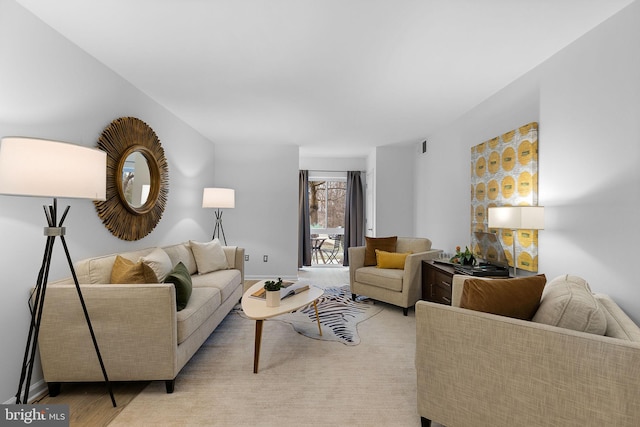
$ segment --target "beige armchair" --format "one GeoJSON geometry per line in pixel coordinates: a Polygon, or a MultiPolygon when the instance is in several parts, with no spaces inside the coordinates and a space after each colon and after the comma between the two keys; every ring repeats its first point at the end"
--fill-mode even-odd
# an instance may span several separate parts
{"type": "Polygon", "coordinates": [[[640,328],[606,295],[594,295],[606,316],[606,332],[604,336],[460,308],[462,287],[467,276],[453,277],[452,307],[420,300],[416,305],[416,358],[418,411],[424,427],[430,425],[431,420],[450,427],[459,426],[639,426],[640,419],[640,328]]]}
{"type": "Polygon", "coordinates": [[[353,300],[358,295],[364,295],[371,298],[401,307],[405,316],[408,314],[408,308],[413,306],[422,296],[421,277],[422,261],[437,258],[441,250],[431,249],[431,241],[426,238],[415,238],[397,237],[396,252],[412,252],[405,260],[404,269],[394,269],[378,268],[374,266],[365,266],[365,246],[349,247],[349,260],[350,286],[353,300]]]}

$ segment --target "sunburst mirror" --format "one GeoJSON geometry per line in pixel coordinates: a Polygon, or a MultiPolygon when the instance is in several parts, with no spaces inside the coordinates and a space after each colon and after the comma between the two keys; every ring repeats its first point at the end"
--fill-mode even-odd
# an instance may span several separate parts
{"type": "Polygon", "coordinates": [[[94,201],[99,216],[109,231],[118,238],[131,241],[141,239],[152,231],[160,220],[164,210],[169,189],[168,164],[164,155],[164,151],[156,134],[145,122],[133,117],[123,117],[115,120],[104,130],[98,141],[98,147],[107,153],[106,201],[94,201]]]}

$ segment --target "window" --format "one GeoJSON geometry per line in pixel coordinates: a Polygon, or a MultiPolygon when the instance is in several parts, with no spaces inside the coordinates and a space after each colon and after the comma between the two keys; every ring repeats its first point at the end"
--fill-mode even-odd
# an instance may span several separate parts
{"type": "Polygon", "coordinates": [[[310,173],[309,184],[309,202],[310,224],[312,229],[312,233],[334,233],[339,229],[343,229],[345,224],[346,190],[346,176],[343,177],[344,174],[332,174],[336,176],[320,176],[310,173]]]}

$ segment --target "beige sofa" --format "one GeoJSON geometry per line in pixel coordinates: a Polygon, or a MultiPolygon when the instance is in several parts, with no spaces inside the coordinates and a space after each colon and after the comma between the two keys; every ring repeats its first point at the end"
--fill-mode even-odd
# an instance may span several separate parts
{"type": "MultiPolygon", "coordinates": [[[[185,308],[177,312],[175,286],[170,283],[140,284],[109,284],[116,254],[86,259],[74,265],[108,376],[110,381],[164,380],[168,394],[173,392],[176,376],[207,338],[242,297],[244,278],[244,248],[222,246],[229,268],[198,275],[196,262],[190,244],[186,242],[161,248],[169,257],[173,266],[182,261],[191,275],[193,290],[185,308]]],[[[98,382],[104,379],[72,278],[48,284],[39,339],[39,348],[44,378],[52,395],[57,395],[63,382],[98,382]]],[[[118,254],[134,262],[152,252],[154,248],[118,254]]]]}
{"type": "Polygon", "coordinates": [[[423,301],[416,303],[416,357],[418,410],[424,427],[433,420],[448,427],[465,426],[640,426],[640,329],[631,320],[608,296],[593,294],[606,328],[605,336],[460,308],[462,289],[468,276],[455,275],[453,281],[452,307],[423,301]]]}
{"type": "Polygon", "coordinates": [[[352,247],[348,249],[349,255],[350,288],[354,301],[357,295],[364,295],[371,298],[401,307],[405,316],[408,314],[408,308],[413,306],[422,297],[421,277],[422,261],[436,258],[442,250],[431,249],[431,241],[426,238],[418,238],[398,237],[395,252],[401,253],[412,252],[407,256],[403,269],[376,268],[377,266],[365,266],[365,246],[352,247]]]}

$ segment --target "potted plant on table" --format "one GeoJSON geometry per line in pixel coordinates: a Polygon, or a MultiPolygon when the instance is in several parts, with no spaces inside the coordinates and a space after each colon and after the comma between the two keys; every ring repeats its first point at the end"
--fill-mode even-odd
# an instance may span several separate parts
{"type": "Polygon", "coordinates": [[[266,303],[268,307],[275,307],[279,306],[280,302],[280,290],[283,286],[282,278],[278,278],[278,280],[276,281],[269,280],[265,282],[264,288],[266,292],[266,303]]]}
{"type": "Polygon", "coordinates": [[[457,263],[464,265],[474,265],[476,260],[473,254],[466,245],[465,247],[465,251],[461,252],[460,246],[456,246],[456,254],[451,258],[450,262],[457,263]]]}

